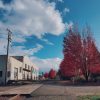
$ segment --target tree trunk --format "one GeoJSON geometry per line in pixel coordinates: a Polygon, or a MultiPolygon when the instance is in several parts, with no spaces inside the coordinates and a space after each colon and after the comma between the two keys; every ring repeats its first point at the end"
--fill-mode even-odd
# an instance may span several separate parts
{"type": "Polygon", "coordinates": [[[87,83],[89,80],[89,76],[87,75],[85,75],[85,79],[87,83]]]}

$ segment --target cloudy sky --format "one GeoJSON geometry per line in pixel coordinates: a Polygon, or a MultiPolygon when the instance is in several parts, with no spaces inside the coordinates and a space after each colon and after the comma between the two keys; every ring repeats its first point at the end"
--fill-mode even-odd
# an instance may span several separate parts
{"type": "Polygon", "coordinates": [[[99,12],[100,6],[100,0],[0,0],[0,54],[6,54],[7,37],[7,33],[6,29],[9,28],[12,32],[12,41],[10,45],[10,54],[13,55],[25,55],[30,56],[31,59],[35,65],[39,67],[41,71],[47,71],[51,68],[58,69],[59,65],[59,64],[63,58],[62,49],[62,44],[63,38],[67,31],[70,26],[71,28],[74,23],[78,23],[78,24],[80,28],[84,27],[87,22],[91,27],[98,47],[99,49],[100,47],[100,39],[99,41],[100,33],[100,10],[99,12]]]}

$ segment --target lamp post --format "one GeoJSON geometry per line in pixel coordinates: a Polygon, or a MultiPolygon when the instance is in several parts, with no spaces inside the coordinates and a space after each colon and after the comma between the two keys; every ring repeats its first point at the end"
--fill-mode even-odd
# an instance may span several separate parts
{"type": "Polygon", "coordinates": [[[9,51],[9,45],[11,41],[11,36],[12,32],[8,29],[7,28],[8,33],[7,44],[7,50],[6,63],[5,76],[5,86],[7,83],[7,71],[8,63],[9,51]]]}

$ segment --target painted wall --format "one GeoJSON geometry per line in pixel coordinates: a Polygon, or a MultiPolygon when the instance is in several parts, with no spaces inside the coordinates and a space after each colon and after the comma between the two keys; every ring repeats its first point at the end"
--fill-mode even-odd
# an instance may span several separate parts
{"type": "MultiPolygon", "coordinates": [[[[35,66],[32,62],[27,56],[24,56],[24,58],[23,58],[23,66],[25,68],[25,63],[27,65],[27,70],[29,65],[29,70],[31,70],[31,67],[33,67],[33,71],[32,71],[32,78],[33,80],[37,80],[38,79],[39,71],[38,67],[35,66]]],[[[27,78],[28,72],[25,72],[25,78],[27,78]]],[[[30,75],[31,75],[31,74],[30,75]]],[[[31,77],[31,76],[30,76],[31,77]]]]}
{"type": "Polygon", "coordinates": [[[11,69],[11,75],[10,80],[16,80],[14,77],[15,68],[19,69],[18,70],[18,80],[22,80],[22,70],[23,68],[22,67],[23,63],[19,61],[12,57],[10,57],[11,69]],[[21,68],[21,73],[20,70],[20,66],[21,68]]]}
{"type": "MultiPolygon", "coordinates": [[[[22,61],[21,59],[20,61],[17,59],[13,57],[9,57],[8,63],[9,61],[7,68],[7,72],[11,73],[10,74],[9,78],[7,74],[7,81],[10,80],[16,80],[15,77],[15,68],[18,69],[18,80],[22,80],[23,79],[27,80],[27,75],[29,78],[29,79],[33,78],[31,79],[36,80],[38,79],[39,71],[38,67],[35,66],[27,56],[24,56],[22,61]],[[23,67],[24,69],[27,64],[27,68],[25,68],[31,71],[32,72],[25,71],[24,72],[23,67]],[[21,73],[20,70],[20,66],[21,68],[21,73]],[[26,76],[25,77],[25,78],[22,77],[26,76]],[[33,71],[32,69],[33,67],[33,71]]],[[[2,77],[0,77],[0,85],[1,83],[4,84],[5,80],[5,76],[6,62],[6,55],[0,55],[0,71],[2,71],[2,77]]]]}
{"type": "Polygon", "coordinates": [[[0,71],[2,71],[2,77],[0,77],[0,84],[4,84],[5,80],[5,70],[6,66],[5,68],[6,64],[6,56],[1,55],[0,58],[0,71]]]}

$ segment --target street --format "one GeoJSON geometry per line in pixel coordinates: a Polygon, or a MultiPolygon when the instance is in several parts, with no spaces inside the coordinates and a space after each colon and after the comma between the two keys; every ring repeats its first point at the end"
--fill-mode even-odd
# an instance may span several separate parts
{"type": "Polygon", "coordinates": [[[77,100],[77,96],[92,95],[100,95],[100,86],[73,86],[63,85],[57,84],[57,81],[56,83],[52,81],[52,82],[40,84],[34,84],[19,86],[14,87],[13,85],[12,89],[10,85],[10,87],[0,87],[0,95],[4,97],[6,97],[6,99],[4,100],[77,100]],[[14,96],[17,96],[17,94],[19,98],[21,97],[21,99],[14,99],[12,99],[16,97],[14,96]]]}

